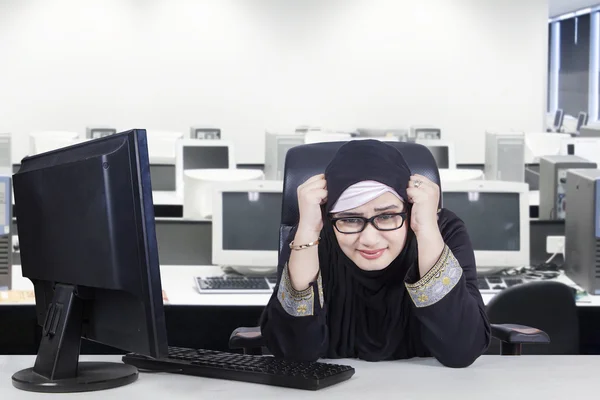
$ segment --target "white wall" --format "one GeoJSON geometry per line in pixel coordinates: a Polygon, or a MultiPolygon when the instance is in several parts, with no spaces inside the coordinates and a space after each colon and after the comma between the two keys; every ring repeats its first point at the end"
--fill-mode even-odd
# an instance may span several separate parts
{"type": "Polygon", "coordinates": [[[225,0],[188,1],[130,0],[81,1],[73,0],[37,1],[0,1],[0,130],[14,133],[13,150],[16,161],[27,153],[28,133],[35,130],[84,130],[88,124],[108,124],[123,130],[135,127],[187,131],[191,125],[206,123],[222,127],[224,138],[235,140],[238,163],[262,163],[264,159],[264,129],[290,129],[301,124],[318,124],[332,128],[381,127],[407,127],[411,124],[433,124],[442,127],[444,138],[457,141],[457,163],[483,163],[485,128],[542,130],[546,98],[548,0],[225,0]]]}
{"type": "Polygon", "coordinates": [[[577,11],[589,7],[596,6],[600,5],[600,0],[549,0],[549,16],[552,17],[564,14],[570,12],[577,11]]]}

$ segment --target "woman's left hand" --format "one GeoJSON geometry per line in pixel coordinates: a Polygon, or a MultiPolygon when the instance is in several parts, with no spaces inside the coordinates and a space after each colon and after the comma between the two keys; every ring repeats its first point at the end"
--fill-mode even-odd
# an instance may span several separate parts
{"type": "Polygon", "coordinates": [[[423,234],[431,234],[435,232],[439,233],[437,213],[440,195],[440,191],[439,186],[424,176],[417,174],[413,174],[410,178],[407,190],[408,201],[413,203],[410,218],[410,228],[414,231],[416,236],[423,234]]]}

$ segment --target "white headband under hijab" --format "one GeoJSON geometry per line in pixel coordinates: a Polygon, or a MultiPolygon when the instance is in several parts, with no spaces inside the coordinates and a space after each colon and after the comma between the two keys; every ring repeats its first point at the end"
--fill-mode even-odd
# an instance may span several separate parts
{"type": "Polygon", "coordinates": [[[342,212],[359,207],[387,192],[391,193],[404,202],[404,199],[392,188],[379,182],[369,180],[356,183],[347,188],[342,194],[332,208],[330,212],[333,213],[342,212]]]}

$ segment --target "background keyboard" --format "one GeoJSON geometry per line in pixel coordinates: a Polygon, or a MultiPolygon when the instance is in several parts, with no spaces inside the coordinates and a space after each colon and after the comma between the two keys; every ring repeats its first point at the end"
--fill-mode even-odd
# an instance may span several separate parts
{"type": "Polygon", "coordinates": [[[344,365],[332,364],[317,362],[302,362],[288,361],[268,356],[248,355],[208,350],[169,347],[169,357],[164,359],[156,359],[132,353],[123,356],[123,363],[135,366],[141,370],[159,371],[204,377],[248,382],[308,390],[316,390],[333,385],[348,379],[355,373],[354,368],[344,365]]]}
{"type": "Polygon", "coordinates": [[[527,282],[523,278],[517,277],[505,276],[507,277],[497,276],[489,276],[487,277],[478,277],[478,286],[479,290],[486,291],[496,291],[503,290],[509,287],[527,282]]]}
{"type": "Polygon", "coordinates": [[[205,277],[196,277],[196,283],[198,290],[202,293],[272,293],[272,289],[276,283],[276,277],[252,277],[236,275],[223,275],[225,276],[205,277]]]}

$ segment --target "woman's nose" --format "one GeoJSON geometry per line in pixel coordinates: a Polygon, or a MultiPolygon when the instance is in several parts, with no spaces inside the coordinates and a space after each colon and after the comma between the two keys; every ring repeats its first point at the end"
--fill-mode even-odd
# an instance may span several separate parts
{"type": "Polygon", "coordinates": [[[375,245],[379,242],[380,236],[379,232],[373,225],[369,223],[361,233],[359,240],[362,245],[366,246],[371,247],[375,245]]]}

